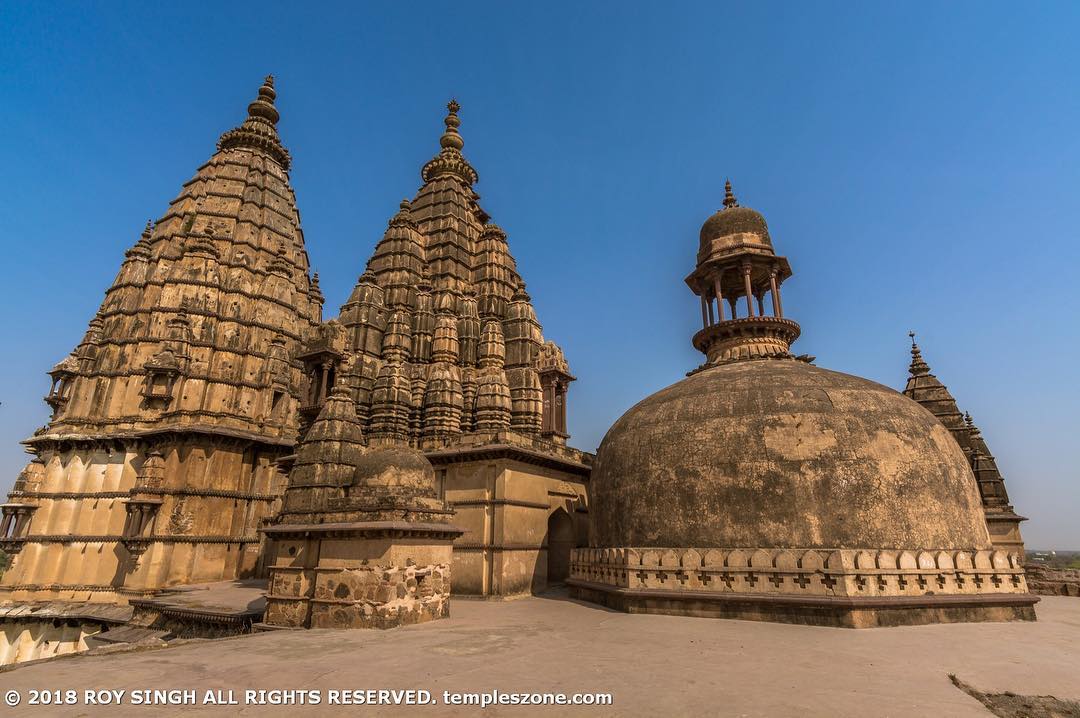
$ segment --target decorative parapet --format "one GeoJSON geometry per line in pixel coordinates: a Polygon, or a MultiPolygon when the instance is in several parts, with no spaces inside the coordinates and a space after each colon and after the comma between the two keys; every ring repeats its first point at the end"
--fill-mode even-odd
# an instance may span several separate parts
{"type": "Polygon", "coordinates": [[[1026,594],[1028,590],[1023,568],[1015,555],[997,550],[759,549],[586,548],[572,551],[570,580],[620,589],[752,594],[782,594],[799,596],[868,597],[902,597],[950,594],[1026,594]]]}

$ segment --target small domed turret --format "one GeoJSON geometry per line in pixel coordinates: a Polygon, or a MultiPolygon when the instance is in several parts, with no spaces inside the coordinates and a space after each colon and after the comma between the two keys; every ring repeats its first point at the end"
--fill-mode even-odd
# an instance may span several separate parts
{"type": "Polygon", "coordinates": [[[757,211],[747,207],[740,206],[734,196],[730,181],[726,181],[724,207],[711,216],[703,225],[700,232],[698,263],[718,259],[734,253],[747,252],[769,255],[775,255],[765,218],[757,211]]]}

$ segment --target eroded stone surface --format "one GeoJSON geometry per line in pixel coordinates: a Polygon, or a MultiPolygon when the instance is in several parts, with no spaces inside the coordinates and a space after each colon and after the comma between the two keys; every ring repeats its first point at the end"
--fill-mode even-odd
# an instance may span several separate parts
{"type": "MultiPolygon", "coordinates": [[[[590,546],[573,552],[570,586],[574,596],[633,613],[664,613],[861,627],[944,621],[1033,620],[1035,616],[1016,545],[1005,542],[994,552],[989,526],[1008,509],[1002,482],[980,447],[972,444],[970,461],[954,433],[923,405],[955,404],[914,350],[908,397],[871,381],[813,366],[813,357],[792,355],[789,345],[799,337],[799,325],[784,315],[779,289],[792,274],[787,258],[777,255],[763,216],[739,205],[728,182],[723,206],[702,228],[696,266],[685,282],[700,299],[703,327],[692,339],[707,361],[685,379],[640,401],[611,426],[598,451],[591,483],[590,546]]],[[[978,436],[958,414],[937,412],[960,421],[963,440],[970,443],[978,436]]]]}

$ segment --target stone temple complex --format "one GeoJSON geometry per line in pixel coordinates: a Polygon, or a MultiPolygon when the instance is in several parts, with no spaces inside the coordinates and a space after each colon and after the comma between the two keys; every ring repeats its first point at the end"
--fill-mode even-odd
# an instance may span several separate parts
{"type": "Polygon", "coordinates": [[[164,635],[162,599],[195,584],[243,580],[261,582],[267,601],[256,617],[173,609],[196,636],[263,627],[384,628],[446,617],[452,596],[513,597],[568,583],[576,596],[625,610],[861,626],[938,621],[1034,618],[1025,582],[1019,521],[985,440],[912,346],[911,376],[903,394],[865,380],[815,367],[812,357],[791,355],[801,328],[783,313],[780,286],[793,275],[787,259],[776,254],[763,216],[737,203],[729,185],[723,208],[705,222],[689,287],[700,297],[703,328],[692,339],[707,361],[684,380],[640,402],[612,427],[595,457],[567,446],[567,395],[574,378],[559,346],[545,338],[504,232],[480,205],[477,170],[466,160],[457,102],[450,102],[436,155],[422,167],[419,191],[399,204],[368,259],[336,317],[325,320],[317,273],[312,275],[289,173],[292,159],[278,136],[275,82],[268,76],[239,126],[221,135],[216,151],[128,251],[82,341],[50,371],[52,420],[24,443],[32,456],[3,506],[0,546],[14,561],[0,580],[1,662],[86,648],[90,635],[164,635]]]}

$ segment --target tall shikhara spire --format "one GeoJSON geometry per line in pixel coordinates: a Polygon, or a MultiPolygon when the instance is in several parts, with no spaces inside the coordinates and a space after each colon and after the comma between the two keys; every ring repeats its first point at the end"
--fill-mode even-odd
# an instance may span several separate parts
{"type": "Polygon", "coordinates": [[[923,405],[948,428],[963,449],[969,451],[968,433],[961,413],[954,398],[947,388],[931,371],[929,366],[923,358],[913,332],[908,332],[911,339],[911,362],[909,368],[909,377],[903,393],[910,398],[923,405]]]}
{"type": "Polygon", "coordinates": [[[506,234],[479,205],[477,172],[464,157],[458,102],[449,102],[438,154],[421,168],[423,184],[412,200],[403,199],[335,323],[343,334],[340,340],[321,338],[305,346],[309,390],[305,418],[313,420],[337,377],[353,391],[359,417],[372,441],[407,441],[417,446],[439,445],[465,433],[506,431],[566,443],[565,397],[571,376],[558,346],[545,341],[529,296],[509,250],[506,234]],[[328,343],[336,348],[323,351],[315,345],[328,343]]]}
{"type": "Polygon", "coordinates": [[[288,366],[286,351],[319,316],[319,295],[308,277],[308,261],[294,194],[288,180],[289,155],[278,138],[273,78],[268,76],[248,110],[247,120],[222,135],[216,152],[182,188],[161,218],[148,227],[127,255],[84,341],[74,352],[77,370],[63,369],[49,398],[56,412],[44,436],[104,434],[116,430],[149,430],[167,425],[211,427],[291,440],[295,434],[295,409],[289,406],[298,395],[300,375],[288,366]]]}
{"type": "Polygon", "coordinates": [[[321,319],[321,295],[311,280],[296,200],[287,175],[291,160],[278,135],[273,77],[266,78],[241,125],[221,135],[216,152],[200,167],[157,221],[149,223],[128,251],[81,343],[49,372],[53,383],[46,400],[54,410],[50,423],[25,442],[36,455],[5,503],[0,545],[17,559],[0,583],[0,597],[110,601],[133,595],[148,595],[168,585],[248,576],[256,567],[259,522],[274,512],[285,483],[273,462],[290,452],[297,436],[302,370],[293,357],[301,340],[321,319]]]}
{"type": "Polygon", "coordinates": [[[970,415],[961,413],[954,398],[948,389],[933,373],[923,357],[913,332],[908,332],[911,339],[911,360],[908,380],[903,393],[925,407],[948,428],[967,457],[977,481],[989,530],[995,546],[1016,552],[1023,558],[1024,550],[1019,525],[1025,518],[1016,514],[1009,502],[1004,480],[986,443],[970,415]]]}

